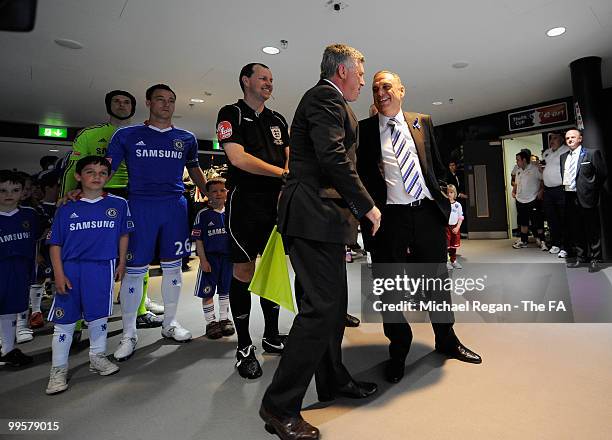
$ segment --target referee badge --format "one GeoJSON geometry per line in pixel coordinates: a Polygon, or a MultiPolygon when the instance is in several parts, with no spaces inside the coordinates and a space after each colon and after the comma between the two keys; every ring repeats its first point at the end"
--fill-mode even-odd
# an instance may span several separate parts
{"type": "Polygon", "coordinates": [[[107,208],[106,215],[110,218],[115,218],[117,215],[117,210],[114,208],[109,208],[108,210],[107,208]]]}
{"type": "Polygon", "coordinates": [[[175,139],[174,141],[173,139],[173,146],[176,151],[183,151],[184,149],[184,145],[183,141],[179,139],[175,139]]]}
{"type": "Polygon", "coordinates": [[[282,133],[280,127],[276,126],[271,126],[270,128],[272,135],[274,139],[274,144],[278,145],[282,145],[283,144],[282,137],[282,133]]]}

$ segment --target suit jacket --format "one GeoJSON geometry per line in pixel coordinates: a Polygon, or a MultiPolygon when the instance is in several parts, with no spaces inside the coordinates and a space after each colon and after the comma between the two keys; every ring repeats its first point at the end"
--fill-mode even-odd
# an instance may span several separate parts
{"type": "Polygon", "coordinates": [[[340,92],[327,81],[321,80],[302,97],[293,119],[290,136],[289,178],[283,190],[279,203],[278,223],[279,231],[285,235],[332,243],[356,243],[358,220],[374,207],[374,203],[358,177],[355,167],[355,159],[358,140],[358,121],[340,92]]]}
{"type": "MultiPolygon", "coordinates": [[[[578,201],[583,208],[593,208],[598,206],[600,191],[606,179],[607,172],[602,155],[600,150],[588,149],[583,146],[577,162],[576,185],[576,190],[578,201]]],[[[564,175],[565,165],[569,152],[560,155],[560,168],[562,179],[564,175]]]]}
{"type": "MultiPolygon", "coordinates": [[[[450,213],[450,204],[448,198],[441,192],[439,181],[444,182],[447,170],[442,163],[436,143],[431,119],[429,115],[411,112],[404,112],[404,116],[416,146],[420,165],[426,185],[438,207],[443,220],[447,223],[450,213]]],[[[357,171],[367,190],[372,196],[377,207],[382,208],[386,205],[387,193],[382,156],[378,114],[359,122],[359,148],[357,154],[357,171]]],[[[371,231],[371,225],[366,219],[362,219],[362,231],[371,231]]],[[[370,234],[364,234],[364,241],[368,238],[370,234]]],[[[384,222],[384,212],[382,221],[384,222]]]]}

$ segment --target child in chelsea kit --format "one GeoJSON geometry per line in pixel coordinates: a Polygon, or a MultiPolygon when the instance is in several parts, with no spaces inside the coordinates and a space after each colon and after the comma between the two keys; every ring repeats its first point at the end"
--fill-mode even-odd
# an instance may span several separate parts
{"type": "Polygon", "coordinates": [[[7,170],[0,170],[0,335],[2,339],[2,346],[0,356],[0,365],[7,365],[17,367],[31,363],[33,358],[22,353],[19,349],[15,348],[17,317],[28,309],[29,295],[29,289],[34,273],[36,249],[36,243],[40,236],[38,215],[34,208],[18,206],[23,195],[25,180],[23,176],[16,172],[7,170]]]}
{"type": "Polygon", "coordinates": [[[128,235],[134,228],[126,200],[104,192],[103,188],[110,176],[111,166],[106,159],[96,156],[88,156],[76,162],[75,177],[83,185],[79,200],[67,204],[58,209],[47,241],[50,246],[50,254],[54,272],[57,292],[48,317],[55,325],[52,341],[52,366],[46,394],[54,394],[67,390],[68,357],[76,322],[82,318],[88,322],[90,337],[90,370],[104,376],[116,373],[120,369],[106,358],[107,321],[112,312],[114,280],[121,280],[125,272],[128,235]]]}
{"type": "Polygon", "coordinates": [[[447,187],[447,193],[451,207],[451,212],[446,230],[448,253],[450,261],[447,264],[447,269],[462,269],[461,264],[456,259],[456,254],[457,250],[460,246],[460,228],[464,218],[462,208],[460,203],[456,201],[457,194],[457,190],[455,186],[449,184],[447,187]]]}
{"type": "Polygon", "coordinates": [[[206,323],[206,336],[210,339],[216,339],[234,334],[234,328],[232,322],[228,319],[229,301],[229,289],[232,277],[233,266],[231,261],[229,241],[225,226],[225,204],[227,191],[225,187],[225,180],[220,178],[214,178],[207,181],[206,186],[208,201],[208,207],[203,209],[197,214],[192,231],[192,237],[195,241],[197,252],[200,262],[194,295],[202,298],[203,311],[206,323]],[[216,320],[213,297],[217,290],[219,301],[219,321],[216,320]]]}

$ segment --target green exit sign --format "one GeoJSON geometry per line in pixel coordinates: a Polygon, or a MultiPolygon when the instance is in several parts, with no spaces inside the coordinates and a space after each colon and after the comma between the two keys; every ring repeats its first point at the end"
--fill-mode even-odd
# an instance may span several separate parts
{"type": "Polygon", "coordinates": [[[67,127],[57,127],[43,126],[39,126],[39,130],[38,133],[39,137],[63,138],[67,138],[67,127]]]}

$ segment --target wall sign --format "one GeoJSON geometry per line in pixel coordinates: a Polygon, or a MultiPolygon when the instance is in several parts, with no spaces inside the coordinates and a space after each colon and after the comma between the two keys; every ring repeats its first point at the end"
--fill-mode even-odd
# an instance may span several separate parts
{"type": "Polygon", "coordinates": [[[560,123],[568,121],[567,103],[563,102],[542,107],[534,108],[508,114],[509,131],[523,130],[543,126],[560,123]]]}

